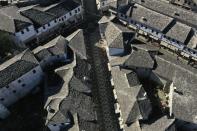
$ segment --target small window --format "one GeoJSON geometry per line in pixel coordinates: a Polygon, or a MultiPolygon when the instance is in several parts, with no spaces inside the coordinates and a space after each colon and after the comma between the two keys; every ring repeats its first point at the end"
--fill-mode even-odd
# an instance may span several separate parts
{"type": "Polygon", "coordinates": [[[27,31],[29,31],[29,28],[26,28],[27,31]]]}
{"type": "Polygon", "coordinates": [[[58,126],[55,124],[53,124],[53,126],[58,126]]]}
{"type": "Polygon", "coordinates": [[[140,1],[144,3],[145,1],[146,0],[142,0],[140,1]]]}
{"type": "Polygon", "coordinates": [[[50,26],[50,23],[48,23],[48,26],[50,26]]]}
{"type": "Polygon", "coordinates": [[[18,83],[21,83],[21,80],[18,80],[18,83]]]}
{"type": "Polygon", "coordinates": [[[16,93],[16,90],[11,91],[14,93],[16,93]]]}
{"type": "Polygon", "coordinates": [[[24,34],[24,31],[21,31],[22,34],[24,34]]]}
{"type": "Polygon", "coordinates": [[[63,17],[66,19],[66,16],[63,17]]]}
{"type": "Polygon", "coordinates": [[[147,19],[144,17],[142,17],[142,20],[146,22],[147,22],[147,19]]]}
{"type": "Polygon", "coordinates": [[[175,16],[180,16],[180,14],[176,13],[175,12],[175,16]]]}
{"type": "Polygon", "coordinates": [[[57,20],[55,20],[55,23],[57,23],[57,20]]]}
{"type": "Polygon", "coordinates": [[[33,70],[34,75],[36,72],[36,70],[33,70]]]}
{"type": "Polygon", "coordinates": [[[75,10],[75,13],[77,13],[77,10],[75,10]]]}
{"type": "Polygon", "coordinates": [[[44,25],[43,28],[44,29],[46,29],[44,25]]]}
{"type": "Polygon", "coordinates": [[[71,17],[72,13],[72,12],[69,13],[71,17]]]}
{"type": "Polygon", "coordinates": [[[80,11],[80,8],[78,8],[78,11],[80,11]]]}
{"type": "Polygon", "coordinates": [[[2,98],[1,97],[0,101],[4,101],[6,99],[2,98]]]}
{"type": "Polygon", "coordinates": [[[22,84],[22,87],[25,87],[26,85],[27,84],[22,84]]]}
{"type": "Polygon", "coordinates": [[[64,18],[62,18],[62,21],[64,21],[64,18]]]}
{"type": "Polygon", "coordinates": [[[10,86],[6,86],[7,90],[9,87],[10,86]]]}

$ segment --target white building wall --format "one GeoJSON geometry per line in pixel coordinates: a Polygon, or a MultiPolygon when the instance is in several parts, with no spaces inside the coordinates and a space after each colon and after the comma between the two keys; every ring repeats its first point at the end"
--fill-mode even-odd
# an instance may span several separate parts
{"type": "Polygon", "coordinates": [[[15,35],[19,41],[20,43],[24,43],[30,40],[31,40],[36,37],[36,33],[35,29],[33,25],[32,25],[28,27],[19,32],[16,32],[15,35]]]}
{"type": "Polygon", "coordinates": [[[41,81],[43,77],[43,72],[40,66],[37,66],[24,75],[12,82],[7,86],[0,89],[0,103],[7,107],[13,104],[18,101],[18,100],[22,98],[32,91],[41,81]],[[3,99],[5,100],[2,100],[3,99]]]}
{"type": "Polygon", "coordinates": [[[41,27],[36,30],[33,25],[32,25],[27,28],[22,30],[23,31],[17,32],[15,33],[15,37],[14,39],[15,43],[21,47],[22,47],[26,46],[24,44],[32,40],[33,39],[37,38],[41,38],[46,35],[53,32],[61,26],[61,25],[66,23],[71,20],[72,21],[76,21],[77,23],[77,18],[82,18],[82,16],[83,10],[81,6],[78,6],[78,7],[69,12],[62,16],[56,19],[55,19],[41,27]]]}

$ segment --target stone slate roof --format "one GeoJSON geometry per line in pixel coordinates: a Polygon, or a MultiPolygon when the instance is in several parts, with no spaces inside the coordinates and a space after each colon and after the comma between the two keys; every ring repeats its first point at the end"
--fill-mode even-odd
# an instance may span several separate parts
{"type": "Polygon", "coordinates": [[[183,43],[184,43],[188,36],[191,30],[191,27],[188,26],[179,22],[175,22],[177,23],[166,33],[166,36],[170,37],[183,43]]]}
{"type": "Polygon", "coordinates": [[[59,17],[76,8],[80,5],[72,0],[67,0],[65,1],[64,1],[53,7],[47,10],[44,10],[47,12],[56,16],[57,17],[59,17]]]}
{"type": "Polygon", "coordinates": [[[148,52],[140,50],[136,51],[135,51],[131,53],[129,58],[125,61],[124,66],[126,66],[130,68],[137,68],[135,67],[140,68],[148,68],[152,69],[154,65],[154,60],[153,60],[148,52]]]}
{"type": "Polygon", "coordinates": [[[162,32],[172,21],[174,19],[167,16],[161,14],[149,9],[142,6],[138,4],[135,4],[129,8],[126,13],[126,14],[134,20],[135,20],[144,24],[148,26],[158,30],[162,32]]]}
{"type": "Polygon", "coordinates": [[[13,33],[20,31],[20,30],[25,28],[32,24],[32,22],[28,19],[19,14],[19,8],[18,8],[15,6],[8,6],[6,7],[0,8],[0,19],[1,17],[0,26],[0,30],[8,32],[13,33]]]}
{"type": "Polygon", "coordinates": [[[25,51],[11,59],[7,61],[1,65],[0,66],[0,88],[1,88],[8,85],[8,84],[17,79],[23,75],[28,72],[39,64],[35,57],[33,55],[30,51],[27,50],[25,51]]]}
{"type": "Polygon", "coordinates": [[[172,125],[175,120],[173,119],[168,119],[167,116],[164,116],[162,117],[158,120],[151,124],[149,124],[142,126],[142,131],[156,131],[160,130],[161,131],[165,131],[172,125]]]}
{"type": "Polygon", "coordinates": [[[133,107],[136,101],[136,97],[141,88],[141,86],[135,87],[130,87],[129,83],[127,79],[126,74],[125,72],[130,72],[129,70],[125,71],[118,69],[120,68],[116,66],[117,67],[112,67],[112,76],[114,84],[114,88],[116,92],[118,100],[122,114],[122,117],[124,121],[124,123],[126,122],[133,107]]]}
{"type": "Polygon", "coordinates": [[[69,47],[78,55],[83,59],[87,59],[86,49],[85,44],[83,30],[80,29],[74,32],[74,33],[70,35],[66,38],[69,43],[69,47]]]}
{"type": "Polygon", "coordinates": [[[197,82],[196,84],[197,78],[197,71],[193,68],[188,65],[183,63],[183,62],[177,60],[177,59],[170,55],[160,55],[162,56],[157,56],[156,59],[158,65],[154,73],[156,73],[165,78],[167,78],[172,81],[173,81],[174,87],[176,87],[178,92],[181,92],[181,94],[174,92],[173,96],[172,105],[172,113],[174,114],[175,118],[191,122],[196,123],[195,118],[197,110],[197,107],[196,102],[197,104],[196,96],[196,92],[197,82]]]}
{"type": "Polygon", "coordinates": [[[29,9],[27,10],[21,11],[21,14],[26,17],[33,21],[35,24],[41,26],[50,22],[56,18],[56,16],[52,14],[45,12],[41,12],[43,11],[38,10],[31,8],[33,9],[29,9]]]}
{"type": "Polygon", "coordinates": [[[177,20],[184,21],[187,25],[187,23],[195,27],[196,29],[197,27],[197,14],[194,12],[193,12],[186,10],[183,9],[178,7],[171,4],[166,3],[158,0],[144,0],[144,2],[141,2],[141,0],[133,0],[133,1],[138,3],[148,8],[156,11],[163,14],[176,18],[177,20]],[[176,14],[177,12],[177,16],[176,14]]]}
{"type": "Polygon", "coordinates": [[[46,44],[42,46],[40,46],[33,50],[34,54],[36,54],[37,57],[41,60],[42,60],[47,57],[49,56],[56,55],[65,54],[67,51],[66,45],[67,43],[66,39],[62,36],[59,36],[50,41],[46,44]]]}

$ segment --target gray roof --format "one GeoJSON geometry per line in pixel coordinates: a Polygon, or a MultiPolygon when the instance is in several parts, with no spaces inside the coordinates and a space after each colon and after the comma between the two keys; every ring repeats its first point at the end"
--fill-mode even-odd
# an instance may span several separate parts
{"type": "Polygon", "coordinates": [[[115,66],[117,67],[112,67],[112,76],[114,84],[114,88],[116,92],[117,96],[118,103],[119,103],[122,114],[122,117],[124,121],[124,123],[126,122],[128,117],[129,117],[130,112],[132,109],[136,101],[136,97],[141,88],[141,86],[135,87],[130,87],[129,83],[127,79],[125,71],[124,72],[119,69],[119,67],[115,66]]]}
{"type": "Polygon", "coordinates": [[[78,55],[83,59],[87,59],[86,49],[85,44],[83,30],[80,29],[76,31],[72,34],[66,38],[69,43],[69,47],[78,55]]]}
{"type": "Polygon", "coordinates": [[[144,125],[143,127],[142,125],[142,131],[165,131],[172,125],[175,120],[173,119],[168,119],[167,116],[164,116],[158,119],[158,120],[153,123],[144,125]]]}
{"type": "Polygon", "coordinates": [[[189,11],[178,7],[171,4],[166,3],[158,0],[142,0],[145,2],[141,2],[141,0],[132,0],[146,7],[156,11],[163,14],[176,18],[176,19],[186,23],[187,24],[189,24],[195,27],[196,29],[197,27],[197,14],[194,12],[189,11]],[[175,15],[176,12],[179,15],[175,15]]]}
{"type": "Polygon", "coordinates": [[[73,76],[69,84],[71,87],[72,85],[72,88],[80,92],[85,93],[91,93],[91,91],[89,87],[84,83],[80,80],[74,76],[73,76]]]}
{"type": "Polygon", "coordinates": [[[127,16],[128,14],[132,19],[142,23],[148,26],[158,30],[162,32],[172,21],[174,19],[167,16],[161,14],[149,9],[142,6],[138,4],[135,4],[129,8],[127,12],[127,16]]]}
{"type": "Polygon", "coordinates": [[[28,18],[37,25],[41,26],[50,22],[51,22],[51,21],[56,19],[56,16],[52,14],[38,10],[31,8],[33,9],[30,9],[22,11],[21,12],[22,15],[28,18]]]}
{"type": "Polygon", "coordinates": [[[34,56],[29,50],[27,50],[7,61],[1,65],[0,66],[0,88],[1,88],[8,85],[8,84],[17,79],[23,75],[28,72],[39,64],[35,57],[34,56]]]}
{"type": "Polygon", "coordinates": [[[44,10],[47,12],[56,16],[57,17],[59,17],[66,14],[68,12],[69,12],[74,9],[78,7],[80,5],[72,0],[67,0],[63,2],[62,2],[55,6],[47,10],[44,10]]]}
{"type": "Polygon", "coordinates": [[[139,51],[134,51],[131,53],[129,58],[125,61],[124,66],[126,66],[130,68],[137,68],[135,67],[140,68],[148,68],[152,69],[154,65],[154,61],[150,55],[149,52],[141,50],[137,50],[139,51]]]}
{"type": "Polygon", "coordinates": [[[166,36],[170,37],[183,43],[185,43],[186,40],[191,30],[191,27],[188,26],[179,22],[175,22],[177,23],[166,33],[166,36]]]}
{"type": "Polygon", "coordinates": [[[158,74],[160,74],[159,75],[172,81],[178,92],[182,92],[180,94],[175,92],[174,92],[173,96],[172,107],[172,112],[176,118],[191,122],[196,123],[195,116],[196,116],[197,108],[196,92],[197,82],[196,84],[197,78],[197,70],[188,65],[182,62],[177,60],[177,59],[170,55],[160,55],[162,56],[157,56],[156,59],[158,65],[155,71],[153,72],[158,74]]]}
{"type": "Polygon", "coordinates": [[[66,45],[67,43],[66,39],[62,36],[57,36],[57,37],[50,41],[46,44],[42,46],[40,46],[33,50],[33,53],[36,54],[37,57],[41,60],[42,60],[47,57],[53,55],[58,55],[65,54],[67,51],[66,45]]]}
{"type": "Polygon", "coordinates": [[[1,17],[0,26],[0,30],[5,31],[12,33],[14,33],[20,31],[22,29],[23,29],[32,24],[32,22],[28,19],[19,14],[19,8],[18,8],[15,6],[8,6],[6,7],[0,8],[0,19],[1,17]]]}
{"type": "Polygon", "coordinates": [[[123,43],[123,38],[121,30],[115,26],[112,22],[111,22],[107,23],[107,25],[105,31],[105,37],[107,41],[108,46],[112,48],[124,48],[123,43]]]}

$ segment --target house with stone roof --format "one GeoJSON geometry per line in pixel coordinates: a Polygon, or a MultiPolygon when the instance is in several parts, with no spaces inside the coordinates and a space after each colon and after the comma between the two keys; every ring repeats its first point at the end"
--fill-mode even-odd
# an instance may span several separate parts
{"type": "Polygon", "coordinates": [[[114,19],[113,21],[107,20],[104,19],[108,19],[110,18],[105,18],[105,15],[99,22],[100,29],[100,33],[103,38],[104,39],[106,40],[108,47],[110,57],[111,56],[123,55],[129,52],[130,42],[134,39],[135,35],[135,33],[127,28],[120,24],[119,21],[114,19]]]}
{"type": "Polygon", "coordinates": [[[54,33],[58,33],[58,30],[64,25],[69,25],[78,22],[82,19],[82,9],[81,5],[77,3],[72,0],[65,0],[67,1],[60,2],[44,7],[40,5],[34,6],[32,8],[28,9],[21,9],[20,14],[30,19],[34,24],[37,37],[37,39],[42,40],[48,38],[48,35],[54,35],[54,33]]]}
{"type": "Polygon", "coordinates": [[[57,36],[57,37],[50,41],[44,45],[39,46],[33,50],[33,52],[40,63],[41,66],[44,71],[50,67],[57,66],[59,66],[63,64],[67,63],[73,59],[72,57],[73,57],[72,51],[69,49],[68,48],[68,44],[66,38],[65,38],[62,36],[57,36]]]}
{"type": "Polygon", "coordinates": [[[1,17],[0,26],[0,31],[6,33],[8,33],[10,37],[17,45],[21,47],[25,47],[24,44],[24,43],[33,39],[36,35],[36,34],[32,21],[25,17],[20,14],[19,9],[18,7],[14,6],[8,6],[0,8],[0,19],[1,17]]]}
{"type": "Polygon", "coordinates": [[[3,112],[4,110],[16,102],[20,99],[21,99],[28,94],[37,87],[40,83],[42,79],[44,74],[37,60],[34,56],[29,50],[26,50],[11,59],[0,65],[0,104],[5,108],[0,108],[0,118],[3,119],[8,116],[3,116],[5,115],[3,112]]]}

